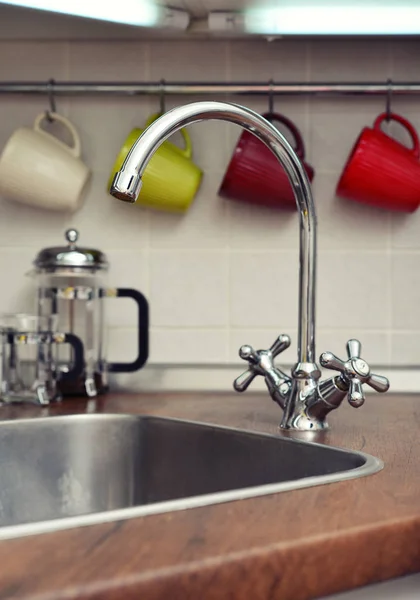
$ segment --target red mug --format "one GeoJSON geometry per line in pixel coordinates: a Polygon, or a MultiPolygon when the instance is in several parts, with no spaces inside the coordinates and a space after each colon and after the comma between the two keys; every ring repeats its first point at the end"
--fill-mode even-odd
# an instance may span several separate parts
{"type": "MultiPolygon", "coordinates": [[[[251,203],[270,207],[296,209],[296,202],[293,191],[286,172],[268,147],[250,132],[244,131],[241,135],[230,162],[219,190],[219,195],[229,199],[251,203]]],[[[303,165],[310,181],[312,181],[314,174],[313,168],[304,161],[305,151],[301,134],[294,124],[281,114],[273,113],[267,113],[262,116],[271,122],[278,121],[287,127],[293,135],[295,151],[303,165]]]]}
{"type": "Polygon", "coordinates": [[[406,212],[414,212],[420,204],[420,148],[419,141],[415,128],[404,118],[392,112],[389,116],[384,112],[377,117],[372,128],[364,127],[351,152],[337,186],[337,195],[359,202],[390,210],[406,212]],[[410,135],[413,144],[413,148],[408,148],[386,134],[381,129],[381,124],[388,119],[398,122],[406,128],[410,135]]]}

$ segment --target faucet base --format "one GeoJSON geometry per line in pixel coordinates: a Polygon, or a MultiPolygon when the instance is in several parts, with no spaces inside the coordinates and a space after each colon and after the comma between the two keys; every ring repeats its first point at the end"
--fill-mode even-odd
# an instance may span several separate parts
{"type": "MultiPolygon", "coordinates": [[[[292,420],[288,429],[291,429],[301,431],[323,431],[329,429],[328,423],[326,420],[314,419],[310,418],[303,410],[301,413],[295,415],[292,420]]],[[[280,428],[283,429],[283,428],[280,424],[280,428]]]]}
{"type": "Polygon", "coordinates": [[[319,383],[321,373],[317,363],[299,361],[292,369],[291,378],[274,365],[274,358],[290,345],[290,337],[282,333],[269,350],[254,350],[250,345],[242,346],[239,356],[248,362],[248,370],[235,380],[234,386],[237,391],[243,392],[257,375],[263,375],[271,397],[283,409],[283,417],[280,424],[280,429],[313,432],[328,429],[327,415],[341,405],[346,395],[351,406],[358,408],[365,402],[361,383],[366,383],[378,392],[387,392],[390,382],[384,377],[371,373],[369,365],[360,356],[361,343],[354,339],[348,340],[347,349],[349,358],[345,363],[330,352],[322,353],[320,361],[323,367],[337,370],[341,373],[319,383]]]}
{"type": "Polygon", "coordinates": [[[293,368],[292,373],[292,382],[290,392],[286,402],[282,420],[280,424],[280,429],[294,429],[302,431],[307,431],[322,430],[328,428],[328,424],[325,420],[325,414],[308,414],[308,406],[314,405],[318,404],[319,392],[318,380],[320,376],[320,371],[318,367],[315,363],[300,363],[293,368]]]}

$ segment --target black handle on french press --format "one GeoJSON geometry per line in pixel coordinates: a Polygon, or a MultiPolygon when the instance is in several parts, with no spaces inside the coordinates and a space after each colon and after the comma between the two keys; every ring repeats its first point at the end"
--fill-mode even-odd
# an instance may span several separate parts
{"type": "Polygon", "coordinates": [[[129,288],[118,288],[116,291],[116,297],[121,298],[131,298],[136,302],[138,309],[138,321],[137,325],[138,343],[138,353],[137,357],[133,362],[109,363],[108,370],[115,373],[124,372],[134,372],[141,369],[147,361],[149,352],[149,309],[148,302],[144,295],[137,290],[129,288]]]}
{"type": "Polygon", "coordinates": [[[84,371],[85,366],[84,361],[84,349],[83,344],[79,337],[76,336],[76,335],[69,333],[64,334],[64,339],[59,343],[67,343],[72,346],[73,350],[73,366],[69,371],[65,372],[60,372],[60,380],[68,380],[77,379],[81,376],[84,371]]]}

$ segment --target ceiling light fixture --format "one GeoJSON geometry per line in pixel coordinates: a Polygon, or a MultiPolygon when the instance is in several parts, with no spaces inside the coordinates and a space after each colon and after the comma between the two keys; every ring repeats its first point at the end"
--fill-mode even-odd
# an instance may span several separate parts
{"type": "Polygon", "coordinates": [[[104,0],[3,0],[0,3],[19,7],[52,12],[79,17],[123,24],[140,27],[157,27],[181,29],[187,29],[191,18],[186,10],[174,9],[156,4],[153,0],[119,0],[115,2],[104,0]]]}
{"type": "Polygon", "coordinates": [[[215,11],[211,11],[208,16],[208,27],[210,31],[227,32],[237,31],[242,32],[244,31],[244,16],[241,12],[215,11]]]}
{"type": "Polygon", "coordinates": [[[208,23],[209,29],[215,31],[241,31],[252,34],[270,35],[420,35],[420,3],[416,0],[396,1],[398,0],[352,0],[351,5],[349,0],[283,0],[275,6],[267,7],[255,5],[236,12],[215,11],[209,14],[208,23]]]}

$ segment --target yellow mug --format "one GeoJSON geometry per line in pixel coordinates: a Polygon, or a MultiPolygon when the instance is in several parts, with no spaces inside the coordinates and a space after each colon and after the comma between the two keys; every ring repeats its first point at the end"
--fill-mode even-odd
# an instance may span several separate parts
{"type": "MultiPolygon", "coordinates": [[[[185,149],[180,148],[168,141],[164,142],[155,153],[149,162],[142,178],[142,186],[140,194],[135,204],[175,212],[185,212],[191,204],[200,185],[203,173],[192,161],[192,145],[189,135],[185,129],[180,129],[185,142],[185,149]]],[[[132,130],[126,139],[115,161],[108,184],[109,191],[115,175],[120,169],[128,153],[138,138],[148,126],[161,115],[155,114],[149,118],[144,129],[136,128],[132,130]]]]}

